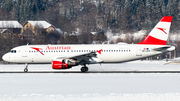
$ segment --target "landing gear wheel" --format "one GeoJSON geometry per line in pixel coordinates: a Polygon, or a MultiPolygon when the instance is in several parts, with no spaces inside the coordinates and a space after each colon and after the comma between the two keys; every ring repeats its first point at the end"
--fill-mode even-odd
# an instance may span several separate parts
{"type": "Polygon", "coordinates": [[[28,64],[26,62],[24,72],[28,72],[28,64]]]}
{"type": "Polygon", "coordinates": [[[28,69],[26,68],[25,67],[24,72],[28,72],[28,69]]]}
{"type": "Polygon", "coordinates": [[[90,69],[88,67],[84,67],[86,68],[86,72],[90,69]]]}
{"type": "Polygon", "coordinates": [[[81,70],[81,72],[87,72],[89,70],[88,67],[82,67],[81,70]]]}

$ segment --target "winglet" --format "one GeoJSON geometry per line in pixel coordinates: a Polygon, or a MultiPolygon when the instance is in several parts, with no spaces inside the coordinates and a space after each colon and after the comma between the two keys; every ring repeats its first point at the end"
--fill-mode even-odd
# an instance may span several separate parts
{"type": "Polygon", "coordinates": [[[158,45],[166,45],[166,44],[168,37],[171,23],[172,19],[172,16],[164,16],[159,22],[153,29],[149,34],[142,42],[138,43],[139,44],[143,44],[158,45]]]}

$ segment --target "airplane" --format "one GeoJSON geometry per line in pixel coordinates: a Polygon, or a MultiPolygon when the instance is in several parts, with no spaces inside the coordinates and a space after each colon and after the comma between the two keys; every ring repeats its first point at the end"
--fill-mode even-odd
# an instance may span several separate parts
{"type": "Polygon", "coordinates": [[[27,45],[19,46],[14,48],[9,52],[4,55],[3,55],[2,59],[5,61],[15,63],[25,64],[24,72],[28,72],[28,64],[52,64],[52,68],[60,70],[61,69],[67,69],[80,65],[82,66],[81,71],[82,72],[87,72],[89,67],[85,66],[91,64],[114,63],[119,63],[131,61],[140,59],[160,54],[168,52],[175,50],[175,47],[170,45],[166,45],[167,40],[168,38],[170,27],[172,19],[172,16],[164,16],[146,37],[142,42],[135,44],[98,44],[96,45],[92,44],[84,45],[85,44],[77,45],[72,45],[68,44],[64,45],[27,45]]]}

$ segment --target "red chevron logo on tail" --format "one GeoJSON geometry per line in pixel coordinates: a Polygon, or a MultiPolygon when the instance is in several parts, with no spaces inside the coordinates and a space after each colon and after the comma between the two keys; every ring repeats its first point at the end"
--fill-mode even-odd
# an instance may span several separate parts
{"type": "Polygon", "coordinates": [[[168,34],[164,31],[167,29],[163,28],[158,28],[158,27],[156,28],[162,31],[166,34],[168,34]]]}

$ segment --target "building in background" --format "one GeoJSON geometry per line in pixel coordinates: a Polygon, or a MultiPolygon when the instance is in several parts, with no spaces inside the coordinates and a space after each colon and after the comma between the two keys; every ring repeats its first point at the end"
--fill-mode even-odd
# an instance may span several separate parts
{"type": "Polygon", "coordinates": [[[24,27],[17,21],[0,21],[0,32],[1,36],[5,37],[10,36],[15,36],[15,35],[19,36],[21,32],[21,29],[24,27]]]}
{"type": "Polygon", "coordinates": [[[57,28],[51,24],[45,21],[28,21],[23,24],[23,28],[21,30],[21,34],[25,32],[24,31],[28,29],[29,30],[35,35],[36,35],[40,34],[38,32],[38,30],[43,30],[47,32],[48,33],[53,32],[57,32],[62,34],[63,32],[58,28],[57,28]]]}

